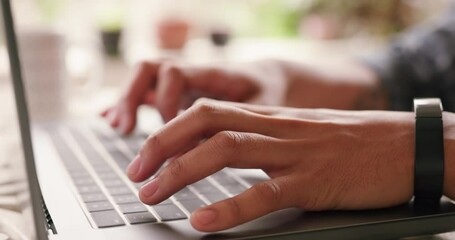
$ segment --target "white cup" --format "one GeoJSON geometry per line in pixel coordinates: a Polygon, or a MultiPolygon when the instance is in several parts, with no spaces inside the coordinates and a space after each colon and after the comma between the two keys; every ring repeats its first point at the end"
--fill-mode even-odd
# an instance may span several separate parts
{"type": "Polygon", "coordinates": [[[28,104],[31,115],[34,120],[43,120],[58,119],[65,115],[67,102],[67,74],[65,60],[66,51],[67,47],[64,35],[57,31],[52,29],[28,29],[18,33],[19,50],[28,104]]]}

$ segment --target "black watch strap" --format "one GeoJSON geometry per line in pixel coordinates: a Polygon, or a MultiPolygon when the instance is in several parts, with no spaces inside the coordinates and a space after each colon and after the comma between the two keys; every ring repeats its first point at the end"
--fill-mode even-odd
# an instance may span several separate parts
{"type": "Polygon", "coordinates": [[[420,209],[432,209],[438,206],[443,193],[444,173],[444,147],[443,136],[442,107],[440,99],[436,98],[429,98],[425,99],[414,99],[414,110],[416,115],[415,132],[415,165],[414,188],[414,205],[420,209]]]}

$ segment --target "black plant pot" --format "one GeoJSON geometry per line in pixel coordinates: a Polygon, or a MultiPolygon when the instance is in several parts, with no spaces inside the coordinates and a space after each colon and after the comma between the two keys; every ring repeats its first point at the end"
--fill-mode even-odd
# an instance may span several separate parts
{"type": "Polygon", "coordinates": [[[215,46],[222,47],[227,45],[231,37],[231,35],[228,31],[220,30],[213,30],[210,34],[210,38],[212,42],[215,46]]]}
{"type": "Polygon", "coordinates": [[[119,49],[119,43],[121,35],[121,30],[117,30],[119,31],[102,31],[101,34],[104,51],[108,56],[117,56],[120,54],[119,49]]]}

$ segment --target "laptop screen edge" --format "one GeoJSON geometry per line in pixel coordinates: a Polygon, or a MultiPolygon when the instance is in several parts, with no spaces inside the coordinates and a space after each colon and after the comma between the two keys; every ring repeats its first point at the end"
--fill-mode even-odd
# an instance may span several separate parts
{"type": "Polygon", "coordinates": [[[11,9],[10,0],[1,0],[1,5],[5,32],[9,58],[16,105],[17,113],[19,121],[23,152],[25,160],[28,183],[30,191],[33,218],[35,225],[35,231],[37,239],[48,240],[48,234],[45,225],[45,216],[41,205],[42,197],[36,171],[31,137],[28,110],[25,95],[25,91],[21,71],[18,49],[14,27],[14,23],[11,9]]]}

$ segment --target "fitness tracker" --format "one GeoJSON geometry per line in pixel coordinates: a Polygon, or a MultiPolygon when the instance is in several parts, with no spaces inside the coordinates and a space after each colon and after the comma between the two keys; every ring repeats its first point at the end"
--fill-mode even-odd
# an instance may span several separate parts
{"type": "Polygon", "coordinates": [[[433,209],[439,205],[443,193],[444,171],[444,145],[443,138],[442,105],[439,98],[428,98],[426,99],[414,99],[415,123],[415,165],[414,188],[414,206],[420,209],[433,209]]]}

